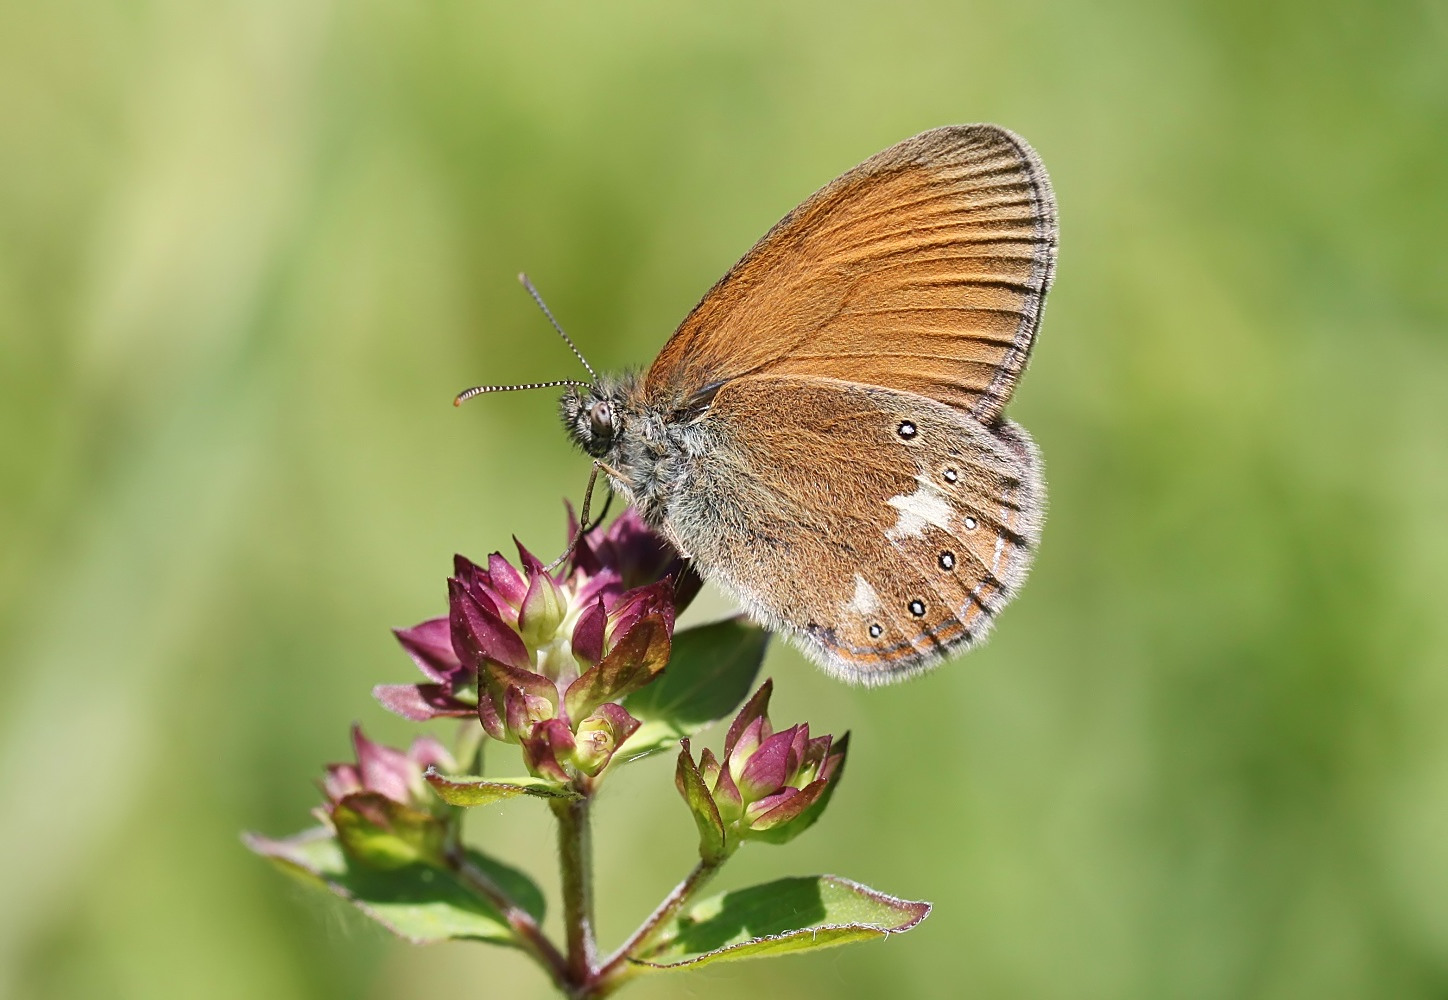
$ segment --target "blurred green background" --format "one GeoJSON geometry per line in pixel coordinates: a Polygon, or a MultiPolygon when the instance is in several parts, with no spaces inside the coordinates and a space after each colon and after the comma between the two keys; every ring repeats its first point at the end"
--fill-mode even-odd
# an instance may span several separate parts
{"type": "MultiPolygon", "coordinates": [[[[921,680],[886,690],[848,690],[777,647],[777,717],[855,733],[851,768],[826,822],[789,847],[748,849],[720,886],[832,870],[938,907],[919,931],[888,942],[641,983],[635,997],[1335,998],[1448,996],[1448,262],[1448,9],[1442,2],[725,4],[287,0],[3,0],[0,25],[0,995],[32,999],[546,997],[544,979],[516,953],[476,945],[410,949],[283,877],[238,845],[243,827],[280,835],[306,825],[322,762],[344,758],[350,721],[394,741],[411,731],[370,701],[370,685],[415,676],[385,629],[440,613],[451,553],[487,554],[517,534],[542,553],[563,545],[561,497],[580,495],[588,466],[564,445],[550,392],[448,404],[464,385],[581,374],[513,278],[526,268],[598,368],[645,364],[702,291],[779,216],[834,175],[888,144],[935,124],[996,120],[1028,137],[1051,170],[1063,217],[1059,274],[1033,364],[1011,410],[1044,448],[1053,504],[1034,578],[986,648],[921,680]]],[[[662,760],[615,780],[598,813],[602,937],[615,944],[689,864],[692,827],[662,760]]],[[[475,832],[501,856],[545,875],[553,869],[549,817],[525,804],[477,818],[475,832]]]]}

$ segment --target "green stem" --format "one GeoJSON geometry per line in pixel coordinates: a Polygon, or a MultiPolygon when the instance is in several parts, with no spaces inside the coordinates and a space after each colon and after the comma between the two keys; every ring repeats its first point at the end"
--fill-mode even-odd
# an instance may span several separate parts
{"type": "Polygon", "coordinates": [[[569,965],[563,955],[546,936],[534,918],[520,906],[487,874],[473,864],[458,847],[447,850],[445,859],[450,869],[471,888],[489,901],[502,915],[516,935],[520,946],[534,958],[548,973],[557,987],[568,992],[569,965]]]}
{"type": "Polygon", "coordinates": [[[576,990],[585,989],[595,976],[596,960],[592,874],[592,850],[589,814],[592,798],[586,796],[573,800],[554,800],[551,805],[559,821],[559,842],[561,885],[563,900],[563,916],[566,932],[568,978],[576,990]]]}
{"type": "Polygon", "coordinates": [[[596,975],[593,996],[605,997],[632,975],[632,968],[628,963],[629,958],[649,944],[658,933],[697,893],[717,872],[728,856],[713,860],[700,860],[686,878],[680,882],[639,927],[604,963],[596,975]]]}

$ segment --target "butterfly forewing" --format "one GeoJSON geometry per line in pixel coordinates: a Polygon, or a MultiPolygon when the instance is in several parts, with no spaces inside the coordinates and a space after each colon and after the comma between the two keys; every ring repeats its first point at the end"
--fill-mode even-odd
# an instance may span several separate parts
{"type": "Polygon", "coordinates": [[[710,442],[708,456],[674,494],[668,520],[706,575],[730,589],[761,620],[793,635],[818,662],[839,676],[870,683],[915,670],[984,636],[994,614],[1020,587],[1038,534],[1042,492],[1038,461],[1024,431],[1006,422],[993,434],[957,408],[914,394],[815,377],[759,376],[732,381],[720,388],[696,429],[710,442]]]}
{"type": "Polygon", "coordinates": [[[931,130],[876,155],[812,196],[771,230],[705,297],[666,345],[645,377],[644,395],[656,405],[682,405],[703,388],[752,374],[818,376],[918,393],[962,410],[988,425],[997,421],[1029,354],[1055,264],[1056,220],[1054,201],[1044,170],[1025,141],[994,125],[968,125],[931,130]]]}

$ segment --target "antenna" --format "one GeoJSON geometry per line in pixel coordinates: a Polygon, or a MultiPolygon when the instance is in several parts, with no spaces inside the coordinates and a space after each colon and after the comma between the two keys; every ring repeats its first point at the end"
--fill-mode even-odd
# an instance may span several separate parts
{"type": "Polygon", "coordinates": [[[517,278],[534,300],[557,332],[589,373],[593,380],[597,380],[597,374],[574,343],[554,317],[539,293],[532,284],[526,273],[520,273],[517,278]]]}
{"type": "MultiPolygon", "coordinates": [[[[563,386],[588,387],[593,383],[578,380],[565,379],[523,384],[474,386],[460,393],[454,399],[455,407],[474,397],[486,393],[535,389],[563,386]]],[[[525,273],[520,273],[517,278],[542,311],[553,327],[589,373],[593,380],[597,380],[597,373],[587,361],[577,346],[565,332],[525,273]]]]}
{"type": "Polygon", "coordinates": [[[454,405],[458,406],[469,399],[482,394],[494,392],[525,390],[566,386],[588,387],[593,384],[585,381],[566,379],[524,384],[500,385],[484,385],[472,387],[458,394],[454,400],[454,405]]]}

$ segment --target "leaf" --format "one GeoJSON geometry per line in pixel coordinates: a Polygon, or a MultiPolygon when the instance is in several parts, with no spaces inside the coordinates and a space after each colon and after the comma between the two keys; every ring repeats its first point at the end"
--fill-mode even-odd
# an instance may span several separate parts
{"type": "Polygon", "coordinates": [[[641,966],[663,969],[700,966],[718,961],[731,961],[797,952],[880,938],[910,930],[930,914],[930,903],[900,900],[844,878],[830,875],[787,879],[730,892],[701,901],[674,921],[657,942],[634,958],[641,966]]]}
{"type": "Polygon", "coordinates": [[[733,713],[751,689],[764,655],[769,633],[737,617],[675,633],[671,660],[661,676],[623,701],[624,707],[644,724],[619,750],[619,761],[626,761],[677,745],[678,741],[733,713]]]}
{"type": "MultiPolygon", "coordinates": [[[[247,847],[307,881],[329,889],[399,936],[417,944],[456,939],[470,939],[513,945],[514,933],[496,908],[474,893],[446,870],[419,864],[386,872],[351,863],[328,828],[319,826],[289,838],[274,840],[252,834],[242,835],[247,847]]],[[[520,907],[541,921],[545,908],[541,891],[525,874],[469,848],[467,858],[502,888],[520,907]]]]}
{"type": "Polygon", "coordinates": [[[576,798],[577,794],[553,781],[529,776],[503,779],[489,779],[467,776],[450,777],[439,774],[436,770],[429,768],[425,775],[426,779],[441,798],[450,805],[466,807],[485,805],[524,795],[547,798],[576,798]]]}

